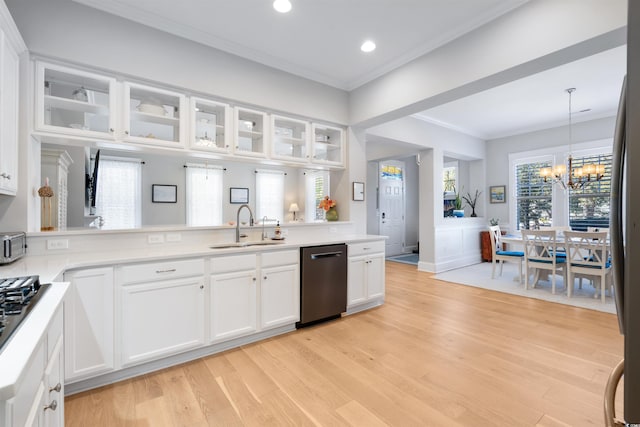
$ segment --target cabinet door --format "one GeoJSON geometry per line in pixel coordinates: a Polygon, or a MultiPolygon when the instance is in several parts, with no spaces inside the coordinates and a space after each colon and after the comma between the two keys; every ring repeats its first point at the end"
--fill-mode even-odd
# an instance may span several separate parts
{"type": "Polygon", "coordinates": [[[65,274],[65,280],[71,283],[65,303],[64,329],[65,341],[65,381],[92,376],[114,369],[114,285],[112,268],[100,268],[74,271],[65,274]]]}
{"type": "Polygon", "coordinates": [[[310,158],[309,151],[309,145],[310,127],[309,123],[304,121],[273,115],[271,118],[271,158],[274,158],[304,163],[308,162],[310,158]]]}
{"type": "Polygon", "coordinates": [[[299,280],[300,274],[297,264],[277,267],[263,268],[261,271],[261,328],[264,329],[288,324],[292,324],[298,321],[300,317],[300,311],[299,280]]]}
{"type": "Polygon", "coordinates": [[[344,131],[343,129],[330,126],[315,124],[312,124],[312,162],[316,163],[340,166],[344,166],[344,131]]]}
{"type": "Polygon", "coordinates": [[[367,298],[366,278],[367,268],[366,257],[362,256],[348,258],[348,292],[347,305],[350,306],[365,302],[367,298]]]}
{"type": "Polygon", "coordinates": [[[19,57],[4,35],[0,30],[1,43],[0,50],[1,59],[0,94],[0,194],[15,195],[17,190],[18,168],[18,100],[19,76],[19,57]]]}
{"type": "Polygon", "coordinates": [[[370,299],[384,297],[385,289],[385,269],[384,254],[376,254],[374,255],[370,255],[366,261],[367,269],[366,276],[367,298],[370,299]]]}
{"type": "Polygon", "coordinates": [[[267,117],[265,113],[258,111],[236,107],[234,110],[235,124],[235,137],[233,149],[234,154],[238,155],[256,157],[266,157],[267,149],[267,117]]]}
{"type": "Polygon", "coordinates": [[[119,312],[119,328],[121,335],[121,346],[120,350],[122,367],[149,360],[156,359],[200,346],[204,344],[204,280],[202,276],[197,277],[128,285],[120,285],[119,290],[120,297],[119,312]]]}
{"type": "Polygon", "coordinates": [[[38,62],[36,69],[36,129],[42,131],[60,133],[73,136],[90,137],[113,140],[116,134],[115,126],[116,84],[115,79],[108,77],[60,66],[38,62]]]}
{"type": "Polygon", "coordinates": [[[226,104],[216,102],[194,97],[191,100],[191,106],[190,111],[192,115],[191,126],[190,147],[194,149],[199,150],[227,153],[231,152],[231,146],[233,138],[232,125],[232,115],[230,107],[226,104]]]}
{"type": "Polygon", "coordinates": [[[177,148],[184,148],[186,138],[184,134],[186,128],[185,124],[186,120],[187,102],[185,96],[178,93],[132,83],[124,83],[124,141],[129,142],[172,147],[177,148]]]}
{"type": "Polygon", "coordinates": [[[245,271],[211,275],[210,310],[210,320],[211,342],[220,341],[256,332],[256,310],[257,306],[256,281],[256,274],[254,269],[245,271]]]}
{"type": "Polygon", "coordinates": [[[64,382],[62,342],[62,336],[59,340],[49,360],[48,366],[45,371],[44,394],[45,407],[44,411],[45,425],[48,427],[60,427],[64,426],[64,382]]]}

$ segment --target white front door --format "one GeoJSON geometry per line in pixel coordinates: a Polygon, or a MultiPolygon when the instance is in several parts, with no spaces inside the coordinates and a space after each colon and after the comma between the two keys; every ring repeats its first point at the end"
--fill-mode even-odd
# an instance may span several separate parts
{"type": "Polygon", "coordinates": [[[387,256],[397,255],[403,253],[405,237],[405,219],[404,180],[405,167],[404,162],[394,161],[384,161],[380,163],[379,178],[379,208],[380,234],[389,237],[386,241],[385,250],[387,256]]]}

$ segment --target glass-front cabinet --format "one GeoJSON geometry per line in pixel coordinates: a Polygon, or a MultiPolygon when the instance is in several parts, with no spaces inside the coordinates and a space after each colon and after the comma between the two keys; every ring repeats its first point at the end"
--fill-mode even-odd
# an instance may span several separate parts
{"type": "Polygon", "coordinates": [[[312,126],[312,162],[316,163],[342,166],[344,159],[344,130],[340,128],[313,123],[312,126]]]}
{"type": "Polygon", "coordinates": [[[185,120],[183,116],[187,116],[186,100],[186,96],[178,93],[133,83],[124,82],[124,141],[129,142],[183,148],[184,144],[185,120]]]}
{"type": "Polygon", "coordinates": [[[38,63],[36,70],[36,128],[41,131],[61,133],[83,137],[96,137],[110,139],[115,139],[116,117],[115,111],[116,99],[115,91],[116,79],[96,74],[45,63],[38,63]]]}
{"type": "Polygon", "coordinates": [[[273,115],[271,117],[271,158],[274,158],[299,162],[309,162],[309,146],[308,141],[310,133],[310,122],[273,115]]]}
{"type": "Polygon", "coordinates": [[[225,153],[230,153],[233,136],[232,130],[232,114],[229,105],[199,98],[192,97],[190,109],[192,114],[191,127],[190,147],[194,149],[225,153]]]}
{"type": "Polygon", "coordinates": [[[239,155],[257,157],[266,157],[267,151],[267,142],[266,137],[268,134],[266,130],[267,118],[266,113],[258,111],[237,107],[234,108],[235,121],[235,129],[234,154],[239,155]]]}

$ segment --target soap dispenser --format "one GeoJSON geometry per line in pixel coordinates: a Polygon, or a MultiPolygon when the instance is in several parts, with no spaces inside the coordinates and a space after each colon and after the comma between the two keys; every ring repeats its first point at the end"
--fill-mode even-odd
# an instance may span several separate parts
{"type": "Polygon", "coordinates": [[[279,222],[280,221],[278,221],[274,231],[275,237],[276,239],[280,239],[281,237],[281,228],[279,222]]]}

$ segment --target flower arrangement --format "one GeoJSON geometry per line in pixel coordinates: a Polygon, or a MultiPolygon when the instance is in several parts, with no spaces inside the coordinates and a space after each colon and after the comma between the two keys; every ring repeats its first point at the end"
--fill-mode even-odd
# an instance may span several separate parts
{"type": "Polygon", "coordinates": [[[331,208],[336,206],[336,204],[335,200],[330,199],[329,196],[325,196],[320,202],[317,208],[321,208],[327,211],[331,208]]]}

